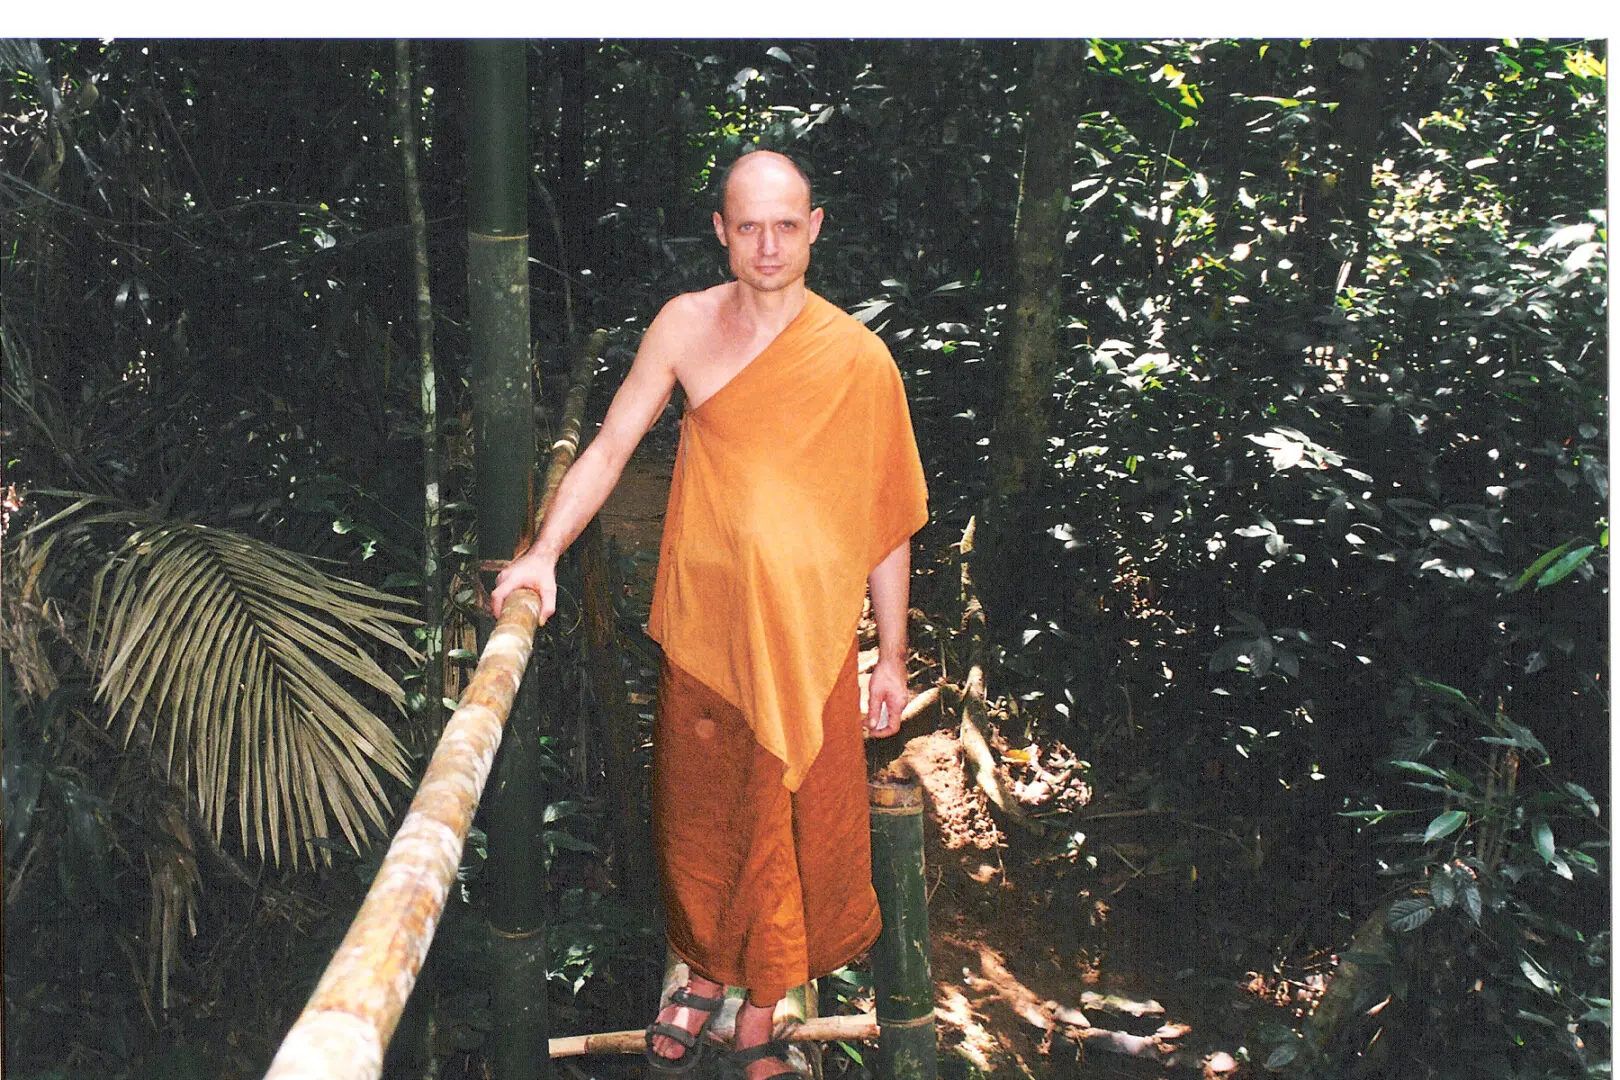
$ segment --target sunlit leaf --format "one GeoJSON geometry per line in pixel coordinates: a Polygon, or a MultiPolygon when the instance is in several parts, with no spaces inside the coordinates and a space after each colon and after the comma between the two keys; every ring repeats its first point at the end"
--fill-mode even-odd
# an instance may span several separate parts
{"type": "Polygon", "coordinates": [[[1525,957],[1521,962],[1520,969],[1533,986],[1549,994],[1553,994],[1557,992],[1554,984],[1543,974],[1529,957],[1525,957]]]}
{"type": "Polygon", "coordinates": [[[1535,586],[1538,590],[1556,583],[1566,577],[1581,565],[1595,549],[1593,545],[1586,545],[1565,554],[1538,576],[1535,586]]]}
{"type": "Polygon", "coordinates": [[[1441,779],[1445,779],[1445,774],[1433,767],[1420,762],[1407,760],[1399,760],[1391,762],[1393,766],[1441,779]]]}
{"type": "Polygon", "coordinates": [[[1443,812],[1435,817],[1430,823],[1425,831],[1424,842],[1430,842],[1441,839],[1454,833],[1464,825],[1467,819],[1467,814],[1463,811],[1454,809],[1443,812]]]}
{"type": "Polygon", "coordinates": [[[1532,832],[1533,842],[1536,850],[1547,863],[1551,864],[1557,857],[1554,834],[1549,823],[1539,819],[1532,825],[1532,832]]]}

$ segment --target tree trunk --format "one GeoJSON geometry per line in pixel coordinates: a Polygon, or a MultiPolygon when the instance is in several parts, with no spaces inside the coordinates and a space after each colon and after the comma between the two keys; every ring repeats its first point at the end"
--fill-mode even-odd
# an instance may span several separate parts
{"type": "Polygon", "coordinates": [[[584,205],[586,44],[580,40],[561,44],[559,58],[561,71],[560,119],[558,141],[558,198],[563,237],[561,267],[571,297],[572,287],[584,265],[584,226],[587,219],[584,205]]]}
{"type": "MultiPolygon", "coordinates": [[[[533,517],[535,438],[529,340],[526,123],[527,119],[526,45],[519,41],[479,41],[468,44],[469,307],[475,423],[479,552],[483,559],[506,559],[524,546],[533,517]]],[[[487,908],[494,973],[494,1072],[500,1080],[551,1076],[547,1051],[545,893],[543,826],[545,798],[540,769],[543,748],[533,678],[517,694],[488,801],[487,908]]]]}
{"type": "Polygon", "coordinates": [[[1079,96],[1075,89],[1085,54],[1079,42],[1054,40],[1039,44],[1033,66],[1014,243],[1015,262],[1012,312],[1001,353],[1003,360],[1001,398],[991,439],[987,501],[979,529],[983,557],[978,579],[986,605],[992,616],[1012,616],[1026,607],[1032,588],[1043,585],[1020,575],[1033,529],[1031,518],[1040,489],[1047,451],[1051,391],[1060,349],[1061,288],[1079,96]]]}
{"type": "Polygon", "coordinates": [[[1321,160],[1333,162],[1334,168],[1304,179],[1301,204],[1305,225],[1313,307],[1331,309],[1342,289],[1359,284],[1365,265],[1371,229],[1367,216],[1373,196],[1372,169],[1377,156],[1389,71],[1408,46],[1401,42],[1364,40],[1318,44],[1322,49],[1337,49],[1332,58],[1321,63],[1322,97],[1338,102],[1338,108],[1324,119],[1324,142],[1331,141],[1335,149],[1329,158],[1325,144],[1318,153],[1321,160]]]}
{"type": "Polygon", "coordinates": [[[396,134],[400,145],[415,275],[424,489],[424,538],[422,572],[423,637],[425,716],[429,733],[437,734],[444,695],[443,643],[444,587],[440,561],[441,476],[438,415],[433,347],[433,317],[430,286],[426,222],[417,163],[415,105],[412,94],[412,62],[408,41],[396,40],[394,103],[396,134]]]}

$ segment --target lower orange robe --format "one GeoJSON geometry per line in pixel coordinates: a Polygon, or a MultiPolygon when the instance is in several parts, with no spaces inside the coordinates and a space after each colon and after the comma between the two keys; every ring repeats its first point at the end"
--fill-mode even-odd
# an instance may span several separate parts
{"type": "Polygon", "coordinates": [[[683,418],[648,629],[664,650],[654,754],[654,823],[671,948],[701,975],[748,989],[756,1003],[767,1004],[788,988],[837,968],[870,945],[879,928],[871,885],[867,801],[854,642],[870,571],[927,521],[926,490],[900,375],[883,343],[859,322],[813,293],[791,324],[737,375],[683,418]]]}
{"type": "Polygon", "coordinates": [[[824,744],[796,793],[782,785],[783,763],[758,744],[738,709],[667,660],[661,674],[653,756],[653,830],[663,884],[667,935],[671,949],[697,973],[728,985],[747,987],[755,1005],[770,1005],[789,989],[838,969],[868,948],[877,938],[881,923],[871,879],[865,761],[855,654],[853,648],[823,713],[824,744]]]}

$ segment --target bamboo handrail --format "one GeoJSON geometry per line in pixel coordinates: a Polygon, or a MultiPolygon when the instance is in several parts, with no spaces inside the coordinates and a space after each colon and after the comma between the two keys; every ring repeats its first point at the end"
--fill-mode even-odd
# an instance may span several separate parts
{"type": "MultiPolygon", "coordinates": [[[[305,1007],[273,1058],[265,1080],[375,1080],[381,1075],[383,1055],[424,962],[458,868],[464,843],[531,653],[538,624],[539,596],[526,588],[510,595],[481,655],[473,677],[444,730],[409,809],[352,924],[305,1007]]],[[[562,477],[578,452],[590,376],[607,336],[600,330],[590,337],[576,366],[563,421],[564,434],[553,444],[544,495],[535,526],[548,510],[562,477]]]]}

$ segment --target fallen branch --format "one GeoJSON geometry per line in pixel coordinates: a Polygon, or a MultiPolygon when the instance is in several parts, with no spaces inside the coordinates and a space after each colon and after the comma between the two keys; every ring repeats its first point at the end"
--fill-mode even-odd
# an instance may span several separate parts
{"type": "Polygon", "coordinates": [[[982,668],[976,663],[970,668],[966,682],[961,692],[963,706],[959,736],[968,770],[976,784],[996,807],[1011,821],[1038,835],[1044,834],[1044,825],[1027,816],[1008,792],[1010,783],[997,762],[984,733],[988,721],[982,668]]]}
{"type": "MultiPolygon", "coordinates": [[[[878,1022],[873,1012],[853,1015],[813,1018],[786,1026],[777,1032],[777,1037],[788,1041],[809,1042],[827,1042],[847,1040],[875,1040],[878,1036],[878,1022]]],[[[554,1038],[549,1041],[550,1056],[554,1059],[589,1054],[639,1054],[646,1046],[645,1030],[633,1030],[554,1038]]]]}
{"type": "Polygon", "coordinates": [[[1163,1061],[1177,1049],[1169,1043],[1187,1033],[1189,1029],[1184,1025],[1164,1025],[1152,1035],[1140,1036],[1121,1031],[1113,1031],[1095,1027],[1081,1029],[1073,1033],[1073,1037],[1084,1044],[1088,1050],[1098,1050],[1153,1061],[1163,1061]]]}
{"type": "Polygon", "coordinates": [[[909,701],[902,712],[901,720],[902,724],[910,721],[923,712],[937,704],[940,696],[940,688],[936,685],[927,688],[909,701]]]}

